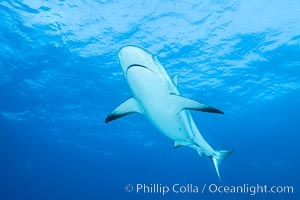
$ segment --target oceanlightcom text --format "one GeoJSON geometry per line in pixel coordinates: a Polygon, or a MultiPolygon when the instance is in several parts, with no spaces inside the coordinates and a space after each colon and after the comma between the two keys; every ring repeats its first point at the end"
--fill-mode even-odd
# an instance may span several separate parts
{"type": "Polygon", "coordinates": [[[202,194],[206,193],[217,194],[248,194],[252,196],[259,194],[294,194],[294,187],[286,185],[284,186],[271,186],[258,184],[254,185],[247,184],[239,185],[233,185],[229,186],[214,184],[205,184],[201,185],[191,184],[179,184],[177,183],[170,185],[156,183],[152,184],[145,184],[140,183],[133,185],[128,183],[125,187],[125,192],[133,192],[137,194],[153,194],[166,195],[171,193],[180,194],[202,194]]]}

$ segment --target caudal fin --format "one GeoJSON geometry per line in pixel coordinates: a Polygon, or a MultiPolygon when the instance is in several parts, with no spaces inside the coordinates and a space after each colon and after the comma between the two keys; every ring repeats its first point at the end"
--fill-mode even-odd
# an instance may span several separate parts
{"type": "Polygon", "coordinates": [[[233,151],[231,150],[227,151],[221,150],[217,151],[215,151],[215,154],[211,156],[210,157],[213,162],[215,168],[220,181],[221,181],[220,173],[219,171],[219,167],[220,163],[230,155],[233,151]]]}

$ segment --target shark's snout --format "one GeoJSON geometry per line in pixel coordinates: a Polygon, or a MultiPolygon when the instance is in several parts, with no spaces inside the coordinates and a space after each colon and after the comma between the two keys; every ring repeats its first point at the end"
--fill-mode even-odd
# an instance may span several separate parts
{"type": "Polygon", "coordinates": [[[125,46],[121,48],[119,52],[119,57],[121,58],[132,57],[132,56],[140,54],[142,50],[141,48],[134,46],[125,46]]]}
{"type": "Polygon", "coordinates": [[[133,66],[140,66],[142,67],[151,69],[151,66],[152,68],[154,62],[154,58],[152,54],[149,52],[141,48],[134,46],[124,46],[126,47],[122,47],[119,52],[119,57],[122,67],[123,71],[126,73],[129,68],[133,66]]]}

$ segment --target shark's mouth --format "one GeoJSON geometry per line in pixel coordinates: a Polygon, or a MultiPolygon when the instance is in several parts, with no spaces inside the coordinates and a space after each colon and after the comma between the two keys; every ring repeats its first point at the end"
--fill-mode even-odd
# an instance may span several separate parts
{"type": "Polygon", "coordinates": [[[138,67],[146,69],[152,72],[154,72],[148,67],[143,65],[137,64],[132,64],[128,66],[126,70],[126,76],[127,74],[129,69],[136,67],[138,67]]]}

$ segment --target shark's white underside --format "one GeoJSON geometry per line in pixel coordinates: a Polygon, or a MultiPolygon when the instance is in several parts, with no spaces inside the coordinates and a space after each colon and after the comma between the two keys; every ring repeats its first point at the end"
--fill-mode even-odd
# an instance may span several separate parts
{"type": "Polygon", "coordinates": [[[131,113],[142,113],[157,129],[168,137],[175,141],[175,148],[182,146],[188,146],[196,150],[201,158],[204,155],[208,156],[213,162],[219,178],[220,180],[219,163],[232,153],[232,151],[216,151],[210,146],[202,136],[196,126],[189,110],[196,110],[205,112],[218,113],[223,114],[223,112],[217,109],[187,98],[181,96],[177,88],[177,76],[174,76],[172,80],[165,70],[155,57],[150,52],[135,46],[126,46],[120,49],[119,56],[124,74],[133,94],[133,97],[129,99],[116,108],[113,112],[108,115],[105,121],[108,122],[131,113]]]}

